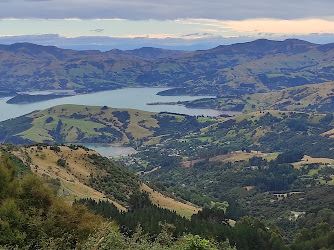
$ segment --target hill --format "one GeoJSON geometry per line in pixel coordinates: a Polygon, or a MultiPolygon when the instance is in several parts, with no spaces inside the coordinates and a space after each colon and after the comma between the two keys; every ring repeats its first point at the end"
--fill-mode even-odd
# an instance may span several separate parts
{"type": "Polygon", "coordinates": [[[180,51],[173,51],[151,48],[145,48],[129,51],[112,50],[107,52],[93,51],[78,51],[61,49],[50,46],[42,46],[26,43],[0,46],[0,72],[2,76],[0,83],[1,90],[7,93],[11,91],[55,89],[74,89],[78,92],[96,91],[131,86],[167,86],[179,88],[161,93],[170,95],[177,94],[188,94],[243,95],[247,93],[264,92],[313,83],[318,83],[333,80],[333,64],[334,44],[318,45],[295,39],[290,39],[283,41],[273,41],[261,39],[251,42],[217,47],[212,49],[187,53],[180,51]]]}
{"type": "Polygon", "coordinates": [[[48,146],[45,144],[39,144],[36,146],[23,147],[1,146],[0,151],[4,150],[18,157],[24,164],[30,168],[33,173],[44,178],[54,186],[58,197],[59,197],[72,203],[75,199],[85,199],[104,200],[112,203],[121,211],[125,211],[129,201],[129,197],[136,192],[147,192],[153,204],[171,211],[176,211],[177,214],[189,218],[201,209],[189,203],[187,204],[174,200],[153,190],[148,186],[140,182],[139,178],[122,167],[107,159],[102,157],[94,151],[82,146],[48,146]]]}
{"type": "Polygon", "coordinates": [[[38,142],[59,143],[110,143],[115,142],[135,144],[150,143],[155,137],[172,134],[176,135],[198,129],[206,126],[206,123],[198,121],[196,117],[165,113],[155,113],[143,111],[127,109],[113,109],[115,108],[75,105],[61,105],[40,111],[36,111],[27,115],[9,120],[0,123],[2,130],[0,130],[0,142],[10,142],[18,144],[38,142]]]}
{"type": "MultiPolygon", "coordinates": [[[[151,204],[147,195],[138,193],[131,195],[129,201],[130,211],[123,213],[118,211],[114,205],[106,201],[97,202],[91,199],[80,200],[71,205],[56,196],[58,183],[48,180],[47,174],[40,178],[30,173],[25,163],[12,153],[22,154],[26,156],[25,160],[29,160],[28,151],[34,153],[50,149],[45,145],[40,145],[36,147],[17,148],[10,144],[1,146],[0,165],[1,180],[0,195],[0,248],[67,249],[197,249],[222,249],[226,250],[239,249],[303,249],[307,247],[314,249],[324,248],[329,249],[333,248],[333,223],[331,219],[334,213],[330,208],[319,210],[323,206],[333,206],[331,196],[324,198],[328,194],[333,194],[332,189],[315,187],[306,195],[301,192],[290,194],[275,194],[287,197],[273,201],[272,208],[275,212],[275,217],[287,207],[308,209],[308,212],[293,212],[281,225],[298,227],[292,243],[288,244],[276,227],[258,219],[252,219],[246,216],[237,221],[233,227],[227,224],[227,218],[224,211],[229,204],[225,201],[221,203],[216,202],[211,208],[207,207],[189,220],[181,217],[170,211],[162,209],[151,204]],[[320,196],[322,203],[318,203],[320,196]],[[203,236],[211,240],[202,239],[203,236]],[[25,169],[26,173],[21,172],[25,169]]],[[[50,150],[59,153],[67,153],[65,147],[53,146],[50,150]]],[[[267,211],[259,210],[259,203],[254,203],[255,211],[266,215],[267,211]]],[[[267,202],[269,198],[251,195],[251,197],[267,202]]],[[[79,150],[83,149],[72,146],[71,150],[79,150]]],[[[285,219],[281,214],[279,220],[285,219]]],[[[205,172],[212,170],[206,167],[205,172]]],[[[94,155],[88,153],[88,158],[94,155]]],[[[273,171],[270,165],[268,171],[273,171]]],[[[188,180],[190,175],[184,175],[188,180]]],[[[244,194],[241,200],[246,199],[244,194]]],[[[93,157],[94,161],[99,158],[93,157]]],[[[233,170],[242,170],[237,168],[233,170]]]]}
{"type": "Polygon", "coordinates": [[[322,113],[329,112],[333,112],[334,108],[334,102],[333,96],[334,82],[327,82],[323,83],[303,85],[303,86],[289,88],[282,90],[269,93],[263,93],[255,94],[250,96],[250,103],[254,103],[254,107],[247,107],[250,108],[254,108],[258,110],[263,109],[288,110],[293,111],[314,112],[318,112],[322,113]]]}
{"type": "Polygon", "coordinates": [[[294,111],[308,112],[329,113],[334,111],[333,99],[334,91],[333,93],[334,81],[321,83],[310,84],[273,91],[262,93],[248,94],[241,96],[223,96],[215,98],[202,98],[190,101],[178,102],[178,103],[190,108],[208,108],[227,111],[251,112],[263,110],[271,110],[294,111]]]}
{"type": "MultiPolygon", "coordinates": [[[[127,213],[119,212],[115,206],[107,201],[96,202],[90,198],[91,203],[98,205],[104,205],[104,214],[100,214],[91,207],[95,214],[77,201],[72,206],[57,196],[57,181],[51,181],[47,175],[40,177],[34,175],[28,170],[23,174],[19,170],[29,167],[11,152],[22,153],[22,149],[16,148],[11,145],[2,145],[0,149],[0,176],[1,180],[0,197],[0,247],[4,249],[20,248],[27,249],[149,249],[191,249],[191,241],[195,240],[199,244],[215,246],[217,242],[212,242],[190,235],[183,238],[187,230],[179,224],[177,238],[172,237],[172,233],[167,229],[172,228],[170,224],[160,225],[166,219],[183,224],[187,224],[190,229],[193,225],[202,226],[201,222],[193,223],[189,220],[181,217],[170,211],[162,209],[151,204],[149,200],[146,201],[146,206],[127,213]],[[147,238],[141,230],[130,227],[129,221],[138,228],[138,214],[140,219],[149,220],[154,229],[150,228],[150,239],[147,238]],[[155,213],[155,219],[153,224],[150,217],[141,210],[152,209],[155,213]],[[110,212],[110,207],[114,214],[114,218],[102,218],[106,213],[110,212]],[[125,219],[118,225],[115,221],[121,218],[125,219]],[[134,213],[137,217],[131,218],[134,213]],[[162,220],[156,220],[157,216],[162,220]],[[163,242],[159,239],[164,238],[163,242]]],[[[135,202],[142,197],[138,193],[130,198],[135,202]]],[[[62,148],[54,152],[61,152],[66,148],[62,148]]],[[[35,151],[35,147],[29,149],[35,151]]],[[[230,243],[226,242],[226,248],[230,243]]]]}
{"type": "Polygon", "coordinates": [[[4,145],[1,149],[18,157],[24,164],[30,168],[33,173],[44,178],[52,184],[55,188],[57,195],[67,201],[72,202],[76,199],[81,198],[90,198],[98,200],[107,200],[114,203],[120,210],[124,210],[128,199],[133,192],[138,192],[141,184],[138,178],[114,163],[110,162],[107,167],[101,165],[102,158],[95,152],[84,147],[70,146],[48,146],[45,144],[39,144],[38,146],[20,147],[13,147],[4,145]],[[108,176],[109,181],[106,183],[100,180],[108,176]],[[101,182],[101,187],[97,187],[96,182],[101,182]],[[117,176],[123,176],[119,179],[117,176]]]}
{"type": "Polygon", "coordinates": [[[290,242],[297,229],[315,214],[322,213],[333,205],[331,193],[334,187],[333,118],[333,114],[320,114],[286,111],[266,110],[213,121],[210,125],[198,131],[190,133],[178,138],[170,138],[162,140],[158,144],[141,149],[138,154],[121,160],[123,165],[134,171],[145,171],[141,178],[146,181],[150,181],[151,185],[162,192],[170,193],[203,207],[213,206],[217,203],[227,202],[226,215],[230,218],[236,220],[245,215],[262,218],[275,224],[280,227],[286,240],[290,242]],[[142,164],[133,164],[135,161],[142,164]]]}
{"type": "Polygon", "coordinates": [[[67,97],[71,95],[52,94],[46,95],[35,95],[23,94],[19,94],[14,97],[10,99],[5,103],[10,104],[25,104],[29,103],[40,102],[53,99],[67,97]]]}
{"type": "MultiPolygon", "coordinates": [[[[166,113],[153,113],[135,110],[116,109],[105,107],[73,105],[61,105],[44,110],[34,112],[25,116],[1,122],[0,140],[4,142],[10,141],[17,144],[42,142],[51,143],[109,143],[116,142],[129,144],[139,149],[150,147],[154,149],[149,152],[154,155],[155,150],[162,148],[171,155],[182,155],[186,157],[199,155],[208,148],[213,149],[225,147],[235,150],[247,149],[268,152],[273,152],[297,149],[301,149],[304,153],[313,157],[325,157],[334,158],[332,151],[333,143],[332,139],[333,131],[333,114],[315,114],[291,111],[260,111],[229,118],[216,118],[196,117],[166,113]]],[[[139,169],[135,171],[149,171],[160,166],[156,165],[146,169],[139,169]]],[[[159,157],[160,165],[167,164],[169,160],[159,157]]]]}
{"type": "Polygon", "coordinates": [[[55,141],[59,143],[86,142],[128,142],[132,139],[140,139],[149,136],[153,134],[152,128],[158,127],[157,121],[154,117],[154,113],[136,110],[130,110],[116,109],[105,107],[94,107],[70,105],[62,105],[41,111],[37,111],[25,116],[9,121],[3,123],[2,126],[8,130],[13,129],[14,131],[6,131],[6,129],[2,131],[3,135],[1,136],[4,141],[10,141],[15,142],[15,139],[8,139],[14,136],[19,140],[24,140],[28,142],[49,142],[53,143],[55,141]],[[15,128],[7,125],[8,122],[14,124],[15,128]]]}

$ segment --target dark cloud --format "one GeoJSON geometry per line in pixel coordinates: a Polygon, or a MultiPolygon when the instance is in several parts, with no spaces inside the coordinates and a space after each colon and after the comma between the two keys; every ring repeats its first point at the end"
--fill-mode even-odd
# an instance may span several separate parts
{"type": "Polygon", "coordinates": [[[238,20],[250,18],[271,18],[286,19],[333,16],[334,0],[297,0],[293,1],[289,0],[282,0],[278,1],[270,0],[236,0],[232,1],[228,0],[171,0],[167,1],[151,0],[108,0],[79,0],[10,0],[8,1],[0,0],[0,18],[79,18],[83,19],[98,18],[107,18],[142,19],[167,19],[190,18],[205,18],[227,20],[238,20]]]}
{"type": "Polygon", "coordinates": [[[199,33],[189,33],[191,34],[186,34],[182,36],[184,37],[188,37],[199,36],[199,33]]]}
{"type": "Polygon", "coordinates": [[[115,48],[124,50],[129,49],[133,49],[143,47],[154,47],[170,49],[191,50],[209,49],[221,45],[226,45],[236,43],[246,42],[261,38],[266,38],[274,40],[284,40],[290,38],[296,38],[320,44],[330,43],[334,42],[334,34],[314,34],[290,37],[286,35],[273,37],[271,33],[260,36],[243,36],[228,38],[213,36],[197,39],[168,38],[160,39],[143,37],[133,38],[121,38],[97,36],[89,36],[73,38],[65,38],[55,34],[33,35],[16,36],[4,37],[0,37],[0,44],[11,44],[19,42],[27,42],[44,45],[53,45],[61,48],[74,49],[96,49],[104,51],[115,48]]]}
{"type": "Polygon", "coordinates": [[[215,34],[211,33],[202,33],[202,36],[213,36],[215,34]]]}
{"type": "Polygon", "coordinates": [[[95,30],[90,30],[90,31],[98,33],[100,33],[104,31],[104,29],[93,29],[95,30]]]}
{"type": "Polygon", "coordinates": [[[203,37],[208,36],[212,36],[215,34],[209,33],[192,33],[188,34],[182,35],[182,37],[203,37]]]}

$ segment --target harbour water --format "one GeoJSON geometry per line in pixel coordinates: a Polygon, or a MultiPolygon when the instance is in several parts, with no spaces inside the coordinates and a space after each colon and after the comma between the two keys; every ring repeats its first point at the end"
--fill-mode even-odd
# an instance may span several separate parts
{"type": "MultiPolygon", "coordinates": [[[[155,95],[159,92],[167,88],[125,88],[123,89],[113,90],[81,95],[77,95],[35,103],[23,104],[7,104],[6,101],[10,99],[10,97],[0,98],[0,121],[20,116],[34,111],[48,108],[54,106],[64,104],[72,104],[98,106],[106,106],[116,108],[125,108],[136,109],[154,112],[169,112],[192,115],[216,116],[224,113],[232,115],[237,112],[224,112],[211,109],[193,109],[178,105],[147,105],[147,103],[158,102],[173,102],[193,100],[201,98],[211,98],[214,96],[161,96],[155,95]]],[[[44,94],[50,93],[49,91],[44,94]]]]}

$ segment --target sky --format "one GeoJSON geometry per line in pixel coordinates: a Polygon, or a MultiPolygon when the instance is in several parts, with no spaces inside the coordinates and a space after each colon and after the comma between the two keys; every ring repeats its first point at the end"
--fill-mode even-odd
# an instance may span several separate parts
{"type": "Polygon", "coordinates": [[[154,0],[30,0],[0,0],[0,44],[10,44],[18,42],[30,42],[45,45],[53,45],[64,48],[109,50],[114,48],[123,49],[133,49],[148,46],[175,49],[191,50],[212,48],[219,45],[250,41],[262,38],[274,40],[283,40],[289,38],[296,38],[322,44],[334,42],[334,0],[282,0],[278,1],[268,0],[172,0],[166,1],[154,0]]]}

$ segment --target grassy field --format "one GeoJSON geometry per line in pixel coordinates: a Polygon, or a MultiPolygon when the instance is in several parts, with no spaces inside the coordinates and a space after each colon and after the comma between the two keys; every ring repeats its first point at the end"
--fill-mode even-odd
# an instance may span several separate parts
{"type": "Polygon", "coordinates": [[[210,159],[210,161],[232,162],[242,161],[246,161],[254,157],[263,157],[261,158],[266,159],[269,161],[275,159],[279,153],[264,153],[260,151],[253,151],[249,152],[243,151],[236,151],[229,153],[230,154],[216,156],[210,159]]]}
{"type": "Polygon", "coordinates": [[[329,185],[334,185],[334,175],[329,175],[330,179],[328,180],[325,179],[325,175],[320,173],[319,171],[323,170],[326,166],[327,167],[333,168],[334,160],[334,159],[326,158],[315,158],[305,155],[301,161],[293,164],[295,168],[299,169],[309,164],[318,164],[317,168],[310,169],[307,175],[310,178],[315,178],[320,184],[329,185]]]}
{"type": "MultiPolygon", "coordinates": [[[[299,168],[306,164],[317,163],[324,164],[322,165],[329,164],[334,164],[334,159],[326,158],[314,158],[307,155],[306,154],[300,162],[293,163],[294,167],[299,168]]],[[[311,170],[312,171],[315,169],[311,170]]]]}
{"type": "Polygon", "coordinates": [[[205,137],[197,137],[193,139],[200,140],[202,142],[211,142],[212,141],[212,137],[208,136],[203,136],[205,137]]]}
{"type": "Polygon", "coordinates": [[[148,192],[152,203],[164,208],[174,211],[178,214],[187,218],[189,218],[194,214],[199,213],[197,212],[201,210],[202,209],[194,206],[195,205],[182,203],[173,199],[169,197],[167,197],[160,193],[155,191],[145,184],[143,184],[141,188],[144,191],[148,192]]]}
{"type": "Polygon", "coordinates": [[[152,116],[156,113],[129,109],[116,109],[104,107],[73,105],[61,105],[55,107],[33,113],[27,116],[33,119],[31,128],[16,135],[26,139],[37,142],[49,142],[56,139],[51,135],[57,133],[63,142],[70,143],[75,142],[95,140],[97,138],[104,138],[96,140],[106,140],[110,142],[117,142],[126,143],[130,141],[130,138],[136,140],[151,136],[153,133],[152,128],[158,128],[157,120],[152,116]],[[116,113],[124,113],[130,117],[126,120],[120,120],[116,113]]]}

